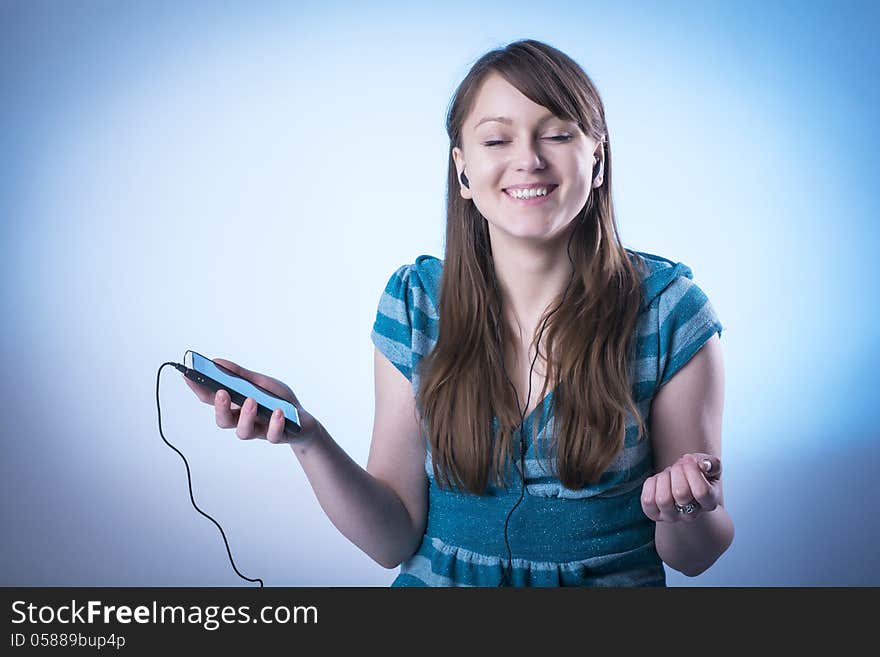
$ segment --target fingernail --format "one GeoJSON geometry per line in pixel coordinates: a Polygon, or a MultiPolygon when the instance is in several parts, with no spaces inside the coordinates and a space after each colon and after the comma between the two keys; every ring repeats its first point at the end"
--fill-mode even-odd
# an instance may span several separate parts
{"type": "Polygon", "coordinates": [[[256,403],[253,399],[249,399],[248,402],[248,412],[254,412],[256,409],[256,403]]]}
{"type": "Polygon", "coordinates": [[[701,463],[703,470],[708,473],[711,469],[712,465],[711,461],[707,459],[704,459],[701,463]]]}
{"type": "Polygon", "coordinates": [[[282,415],[282,411],[280,409],[276,409],[273,413],[273,417],[276,419],[280,419],[282,415]]]}

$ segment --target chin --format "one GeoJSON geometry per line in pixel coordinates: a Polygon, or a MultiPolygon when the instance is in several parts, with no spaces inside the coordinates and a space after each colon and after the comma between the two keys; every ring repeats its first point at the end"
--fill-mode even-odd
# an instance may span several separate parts
{"type": "Polygon", "coordinates": [[[515,221],[509,220],[500,225],[490,223],[490,234],[493,232],[503,232],[506,237],[510,238],[526,240],[547,240],[552,238],[555,233],[552,228],[552,224],[540,223],[536,221],[525,221],[521,219],[515,221]]]}

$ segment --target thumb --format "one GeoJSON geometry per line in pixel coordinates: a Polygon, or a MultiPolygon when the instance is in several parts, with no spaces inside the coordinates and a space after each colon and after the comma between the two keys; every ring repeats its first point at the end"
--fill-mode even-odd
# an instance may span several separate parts
{"type": "Polygon", "coordinates": [[[289,386],[274,378],[258,372],[250,370],[226,359],[218,358],[214,358],[213,361],[216,365],[226,369],[233,374],[245,380],[271,394],[282,399],[289,401],[295,406],[299,408],[301,406],[299,401],[289,386]]]}
{"type": "Polygon", "coordinates": [[[718,457],[708,454],[699,454],[697,459],[701,470],[707,478],[717,478],[720,476],[722,468],[720,459],[718,457]]]}
{"type": "Polygon", "coordinates": [[[252,371],[245,368],[232,361],[220,358],[213,358],[213,362],[221,368],[228,370],[228,372],[253,384],[264,387],[263,383],[267,377],[257,372],[252,371]]]}
{"type": "Polygon", "coordinates": [[[211,360],[216,364],[243,378],[246,378],[245,375],[248,372],[244,368],[233,362],[226,359],[219,358],[215,358],[211,360]]]}

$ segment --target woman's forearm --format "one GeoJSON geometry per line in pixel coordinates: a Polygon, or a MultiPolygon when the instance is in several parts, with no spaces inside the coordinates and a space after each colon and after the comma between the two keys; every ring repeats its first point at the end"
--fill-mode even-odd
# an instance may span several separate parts
{"type": "Polygon", "coordinates": [[[386,568],[394,568],[415,552],[421,539],[403,502],[390,486],[372,475],[359,465],[338,445],[324,428],[320,427],[315,437],[303,442],[289,443],[301,465],[323,510],[339,531],[375,561],[386,568]]]}
{"type": "Polygon", "coordinates": [[[665,563],[674,569],[690,577],[695,577],[709,568],[727,549],[733,541],[734,531],[732,520],[724,507],[719,505],[713,511],[702,513],[691,522],[675,522],[657,521],[655,532],[655,544],[658,554],[665,563]]]}

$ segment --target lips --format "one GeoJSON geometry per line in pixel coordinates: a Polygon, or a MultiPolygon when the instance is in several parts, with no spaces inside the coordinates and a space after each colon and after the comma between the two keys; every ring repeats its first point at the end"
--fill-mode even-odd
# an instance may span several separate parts
{"type": "Polygon", "coordinates": [[[550,200],[550,196],[554,193],[556,187],[550,187],[546,195],[521,198],[517,198],[506,192],[502,192],[512,206],[519,208],[529,208],[541,206],[547,203],[548,207],[553,205],[550,200]]]}
{"type": "Polygon", "coordinates": [[[510,190],[521,189],[528,189],[545,187],[548,191],[548,195],[554,191],[558,186],[557,184],[549,184],[538,185],[522,188],[524,187],[514,187],[502,188],[505,193],[510,190]]]}
{"type": "Polygon", "coordinates": [[[520,203],[533,203],[543,201],[553,194],[558,185],[545,185],[547,192],[545,195],[541,196],[518,198],[508,193],[508,189],[518,189],[516,188],[506,188],[502,191],[507,197],[513,201],[520,203]]]}

